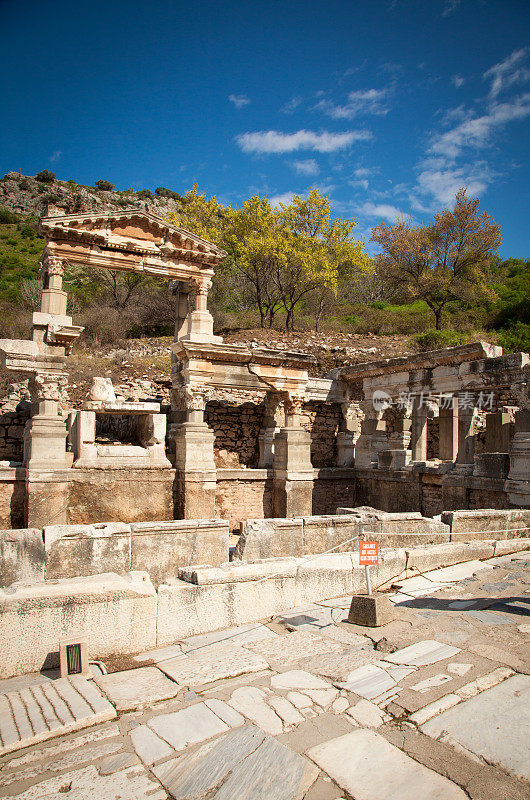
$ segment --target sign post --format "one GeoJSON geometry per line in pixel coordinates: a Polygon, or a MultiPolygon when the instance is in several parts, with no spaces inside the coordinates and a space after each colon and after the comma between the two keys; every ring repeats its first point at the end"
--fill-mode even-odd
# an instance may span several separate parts
{"type": "Polygon", "coordinates": [[[373,565],[377,566],[379,562],[379,543],[376,541],[373,542],[361,540],[359,542],[359,564],[365,567],[365,571],[367,594],[371,596],[372,592],[371,581],[369,571],[369,566],[373,565]]]}

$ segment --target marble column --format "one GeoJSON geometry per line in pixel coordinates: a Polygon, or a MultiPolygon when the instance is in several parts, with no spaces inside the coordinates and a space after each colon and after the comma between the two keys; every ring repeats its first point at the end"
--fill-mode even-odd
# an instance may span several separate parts
{"type": "Polygon", "coordinates": [[[64,266],[61,259],[47,252],[43,257],[41,264],[41,274],[43,282],[43,288],[41,300],[41,313],[62,316],[66,316],[67,306],[67,293],[62,290],[62,281],[64,274],[64,266]]]}
{"type": "Polygon", "coordinates": [[[273,513],[275,517],[290,517],[309,516],[312,512],[313,472],[311,461],[311,435],[300,426],[300,419],[304,398],[300,395],[290,395],[283,400],[286,422],[275,436],[273,463],[274,474],[273,481],[273,513]]]}
{"type": "Polygon", "coordinates": [[[222,342],[222,337],[213,334],[213,318],[207,307],[207,295],[212,283],[209,278],[193,278],[189,280],[194,293],[194,309],[189,313],[188,318],[187,332],[180,337],[183,341],[187,341],[201,343],[218,343],[222,342]]]}
{"type": "Polygon", "coordinates": [[[29,382],[32,404],[32,416],[26,424],[24,435],[24,465],[29,469],[63,469],[70,465],[66,449],[66,441],[67,433],[66,420],[60,415],[59,402],[63,397],[64,391],[68,381],[67,375],[57,375],[42,373],[38,373],[31,376],[29,382]]]}
{"type": "Polygon", "coordinates": [[[467,392],[459,395],[458,402],[458,452],[456,462],[456,468],[460,473],[467,474],[472,474],[474,467],[476,428],[477,409],[475,405],[475,398],[467,392]]]}
{"type": "Polygon", "coordinates": [[[215,505],[216,483],[216,468],[214,458],[214,449],[215,435],[204,420],[204,412],[208,398],[205,392],[195,391],[186,385],[180,392],[186,411],[186,421],[175,425],[175,465],[177,472],[176,503],[177,518],[190,519],[212,518],[216,516],[215,505]]]}
{"type": "Polygon", "coordinates": [[[379,459],[379,466],[384,465],[391,469],[402,469],[410,463],[411,457],[411,452],[409,448],[411,437],[411,430],[412,424],[411,415],[412,409],[410,405],[401,404],[397,406],[397,413],[394,425],[394,429],[388,438],[388,452],[383,451],[379,459]]]}
{"type": "Polygon", "coordinates": [[[418,395],[413,398],[411,436],[412,462],[425,462],[427,459],[427,431],[428,407],[426,399],[423,395],[418,395]]]}
{"type": "Polygon", "coordinates": [[[341,404],[342,416],[342,420],[340,429],[337,434],[337,449],[336,466],[352,468],[355,462],[355,451],[356,443],[360,436],[361,428],[362,414],[359,402],[350,401],[341,404]]]}
{"type": "Polygon", "coordinates": [[[451,395],[442,395],[440,399],[439,410],[439,459],[445,461],[455,461],[458,453],[458,397],[451,395]]]}
{"type": "Polygon", "coordinates": [[[510,470],[505,486],[509,500],[512,505],[530,509],[530,399],[528,395],[528,385],[520,384],[517,388],[522,407],[514,414],[515,426],[515,432],[510,444],[510,470]]]}
{"type": "Polygon", "coordinates": [[[259,457],[258,468],[271,468],[273,465],[274,447],[274,442],[276,435],[280,430],[281,425],[280,418],[282,415],[282,402],[279,393],[268,392],[265,397],[264,402],[265,408],[262,426],[258,437],[259,447],[259,457]]]}
{"type": "Polygon", "coordinates": [[[361,429],[359,438],[357,439],[355,453],[355,467],[365,469],[378,468],[378,463],[379,453],[388,449],[387,430],[386,422],[382,417],[385,409],[375,408],[372,400],[364,401],[360,404],[365,416],[361,423],[361,429]]]}

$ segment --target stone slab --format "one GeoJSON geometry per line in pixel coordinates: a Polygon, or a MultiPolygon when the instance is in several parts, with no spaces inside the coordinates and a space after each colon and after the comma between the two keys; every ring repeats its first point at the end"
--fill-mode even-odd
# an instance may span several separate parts
{"type": "Polygon", "coordinates": [[[159,663],[159,667],[170,679],[183,686],[198,686],[247,673],[257,672],[268,667],[267,661],[260,656],[242,647],[235,645],[216,645],[197,652],[193,652],[189,655],[184,655],[159,663]]]}
{"type": "Polygon", "coordinates": [[[207,646],[214,644],[235,644],[239,645],[268,638],[274,638],[278,635],[266,626],[260,623],[251,623],[251,624],[236,626],[215,632],[188,637],[179,643],[184,653],[188,653],[199,650],[207,646]]]}
{"type": "Polygon", "coordinates": [[[279,636],[272,640],[268,639],[258,642],[248,643],[245,648],[262,657],[269,663],[287,664],[313,655],[342,652],[344,648],[341,644],[330,639],[306,631],[297,631],[283,636],[279,636]]]}
{"type": "Polygon", "coordinates": [[[340,681],[347,680],[349,674],[357,668],[380,660],[381,654],[373,649],[355,649],[342,653],[338,653],[318,656],[302,661],[301,666],[311,672],[340,681]]]}
{"type": "Polygon", "coordinates": [[[45,555],[42,531],[38,529],[18,529],[14,530],[0,530],[0,587],[6,587],[17,581],[22,581],[26,583],[34,583],[44,580],[44,573],[45,555]]]}
{"type": "Polygon", "coordinates": [[[154,773],[174,800],[236,800],[256,800],[263,798],[269,800],[302,800],[318,775],[318,770],[304,758],[293,752],[262,732],[259,728],[249,725],[228,734],[211,745],[206,745],[191,755],[172,760],[155,768],[154,773]]]}
{"type": "Polygon", "coordinates": [[[282,719],[273,708],[268,705],[267,700],[268,696],[261,688],[250,686],[244,686],[237,689],[233,692],[230,698],[229,703],[236,711],[242,714],[266,732],[272,735],[280,735],[283,731],[283,726],[282,719]]]}
{"type": "Polygon", "coordinates": [[[177,751],[183,749],[189,745],[198,743],[229,730],[229,726],[224,722],[209,708],[202,702],[172,713],[160,715],[149,720],[148,725],[153,731],[177,751]]]}
{"type": "Polygon", "coordinates": [[[383,594],[375,594],[371,595],[353,595],[348,616],[348,621],[354,624],[367,627],[378,627],[386,624],[392,621],[395,617],[392,605],[388,596],[383,594]]]}
{"type": "Polygon", "coordinates": [[[161,673],[159,669],[153,666],[117,672],[100,676],[95,679],[96,683],[119,712],[145,707],[157,702],[172,698],[180,691],[181,687],[161,673]]]}
{"type": "Polygon", "coordinates": [[[519,778],[530,780],[530,759],[528,755],[528,743],[530,739],[530,677],[526,675],[516,675],[438,715],[421,726],[421,730],[429,736],[465,749],[488,762],[495,764],[519,778]]]}
{"type": "Polygon", "coordinates": [[[37,784],[19,794],[14,795],[14,800],[49,800],[68,796],[68,800],[102,800],[102,798],[119,798],[119,800],[166,800],[166,795],[159,785],[148,776],[143,768],[139,766],[116,772],[108,776],[99,775],[97,770],[93,765],[83,769],[63,774],[37,784]],[[69,787],[66,793],[64,787],[69,787]]]}
{"type": "Polygon", "coordinates": [[[415,797],[424,800],[464,800],[468,797],[462,790],[449,780],[415,761],[374,731],[359,729],[310,749],[307,755],[339,785],[351,795],[359,800],[410,800],[415,797]]]}
{"type": "Polygon", "coordinates": [[[425,640],[396,651],[390,654],[386,654],[382,656],[383,660],[396,664],[400,664],[414,666],[423,666],[435,663],[444,659],[451,658],[461,651],[459,648],[432,640],[425,640]]]}
{"type": "Polygon", "coordinates": [[[130,732],[130,737],[134,748],[137,754],[146,766],[151,766],[158,761],[166,758],[173,754],[174,750],[150,728],[146,725],[139,725],[130,732]]]}
{"type": "Polygon", "coordinates": [[[34,685],[25,689],[0,695],[0,756],[46,740],[50,738],[68,733],[115,718],[117,712],[92,683],[81,677],[71,677],[34,685]]]}

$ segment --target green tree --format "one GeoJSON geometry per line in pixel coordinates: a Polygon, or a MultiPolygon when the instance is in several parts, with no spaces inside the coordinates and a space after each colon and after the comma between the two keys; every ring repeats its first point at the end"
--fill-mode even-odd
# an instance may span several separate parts
{"type": "Polygon", "coordinates": [[[411,300],[424,300],[434,315],[436,330],[441,329],[444,309],[449,302],[459,300],[471,304],[495,297],[487,282],[487,273],[502,240],[499,227],[486,212],[479,216],[479,199],[467,196],[466,188],[457,191],[453,210],[446,209],[436,214],[431,225],[415,227],[406,219],[399,220],[395,225],[381,224],[372,230],[372,240],[381,246],[381,252],[376,258],[376,268],[383,279],[391,282],[411,300]]]}

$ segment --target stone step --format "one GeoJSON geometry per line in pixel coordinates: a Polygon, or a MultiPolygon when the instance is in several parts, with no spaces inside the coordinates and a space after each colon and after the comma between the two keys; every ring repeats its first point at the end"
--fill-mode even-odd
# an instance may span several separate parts
{"type": "Polygon", "coordinates": [[[28,687],[0,695],[0,756],[42,741],[112,719],[116,717],[116,710],[101,694],[94,684],[79,676],[74,676],[40,684],[34,684],[28,687]]]}

